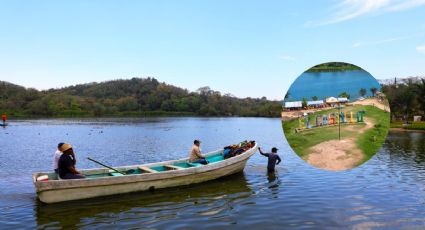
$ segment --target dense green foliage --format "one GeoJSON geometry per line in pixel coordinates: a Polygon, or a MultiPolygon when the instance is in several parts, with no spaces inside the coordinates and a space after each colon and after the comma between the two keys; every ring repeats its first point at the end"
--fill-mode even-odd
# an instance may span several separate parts
{"type": "Polygon", "coordinates": [[[396,120],[404,120],[405,122],[412,121],[414,115],[418,115],[425,116],[425,80],[423,78],[413,82],[413,79],[407,79],[400,82],[395,81],[391,84],[387,84],[382,86],[383,93],[385,94],[389,102],[393,121],[396,120]]]}
{"type": "Polygon", "coordinates": [[[338,96],[339,97],[343,97],[349,99],[350,99],[351,95],[350,97],[350,93],[349,95],[348,93],[344,91],[345,92],[341,92],[338,96]]]}
{"type": "Polygon", "coordinates": [[[359,67],[348,63],[338,62],[330,62],[328,63],[321,64],[311,67],[313,68],[308,69],[307,72],[329,72],[344,71],[359,70],[363,70],[359,67]]]}
{"type": "Polygon", "coordinates": [[[281,103],[277,101],[270,101],[264,97],[260,99],[248,98],[240,99],[228,94],[222,95],[219,91],[214,91],[207,87],[203,87],[193,92],[164,83],[161,83],[154,78],[134,78],[129,80],[116,80],[99,83],[82,84],[63,88],[40,91],[33,89],[29,89],[9,83],[0,81],[0,113],[6,113],[11,117],[70,117],[93,116],[137,116],[160,115],[188,115],[211,116],[247,116],[280,117],[281,103]]]}

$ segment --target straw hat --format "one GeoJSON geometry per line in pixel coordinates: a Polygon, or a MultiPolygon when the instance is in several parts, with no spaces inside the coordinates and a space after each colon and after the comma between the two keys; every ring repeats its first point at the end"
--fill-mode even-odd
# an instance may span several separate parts
{"type": "Polygon", "coordinates": [[[69,149],[73,147],[69,144],[67,143],[64,144],[58,149],[62,152],[64,152],[69,149]]]}

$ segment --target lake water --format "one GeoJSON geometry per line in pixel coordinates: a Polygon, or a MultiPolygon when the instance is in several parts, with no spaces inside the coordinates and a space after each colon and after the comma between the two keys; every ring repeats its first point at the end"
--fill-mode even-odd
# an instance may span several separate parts
{"type": "Polygon", "coordinates": [[[323,171],[312,167],[299,158],[289,147],[283,137],[280,119],[250,118],[150,118],[152,119],[92,120],[49,120],[10,122],[11,126],[0,130],[0,229],[36,228],[123,229],[141,227],[155,229],[172,229],[193,228],[216,229],[232,228],[239,229],[270,229],[283,228],[306,229],[341,228],[364,229],[425,228],[425,133],[391,132],[381,150],[368,162],[352,170],[340,172],[323,171]],[[197,185],[147,192],[47,205],[37,201],[31,179],[31,172],[50,170],[52,155],[58,142],[65,141],[74,144],[77,156],[77,167],[82,168],[98,167],[84,158],[88,156],[114,166],[145,163],[186,157],[194,137],[203,140],[203,150],[208,151],[246,139],[255,139],[265,150],[275,146],[279,148],[283,161],[275,177],[267,176],[265,169],[266,159],[257,153],[249,161],[243,173],[197,185]]]}
{"type": "Polygon", "coordinates": [[[349,93],[351,99],[356,99],[360,97],[359,92],[361,88],[367,89],[367,94],[364,96],[371,96],[370,88],[374,87],[379,90],[381,87],[375,78],[367,72],[362,70],[357,70],[353,71],[322,72],[305,72],[298,77],[291,86],[288,91],[290,92],[290,97],[284,101],[292,101],[301,100],[305,98],[310,101],[313,96],[317,96],[320,100],[330,96],[337,97],[340,93],[345,92],[349,93]]]}

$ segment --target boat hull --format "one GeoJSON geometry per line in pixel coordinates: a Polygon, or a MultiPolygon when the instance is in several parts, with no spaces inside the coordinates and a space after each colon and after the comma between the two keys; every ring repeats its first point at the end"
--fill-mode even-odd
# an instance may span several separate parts
{"type": "MultiPolygon", "coordinates": [[[[125,176],[121,176],[97,179],[67,180],[57,180],[45,182],[39,182],[34,180],[41,174],[34,174],[33,177],[38,197],[43,203],[53,203],[98,197],[112,195],[144,191],[194,184],[204,182],[237,173],[243,171],[247,161],[257,150],[257,145],[242,154],[219,162],[197,167],[164,172],[125,176]]],[[[148,164],[142,166],[152,166],[160,164],[161,163],[148,164]]],[[[135,166],[128,166],[121,169],[127,169],[135,166]]],[[[178,161],[170,161],[164,163],[173,163],[178,161]]],[[[214,154],[218,151],[211,153],[209,154],[214,154]]],[[[94,170],[85,170],[88,172],[94,170]]],[[[180,161],[187,159],[181,159],[180,161]]]]}

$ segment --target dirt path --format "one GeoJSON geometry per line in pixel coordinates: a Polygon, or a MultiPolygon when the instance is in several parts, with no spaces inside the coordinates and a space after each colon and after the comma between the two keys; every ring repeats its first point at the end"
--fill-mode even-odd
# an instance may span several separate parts
{"type": "Polygon", "coordinates": [[[368,129],[373,128],[374,124],[369,118],[364,118],[364,122],[366,125],[360,128],[358,128],[358,125],[353,125],[344,127],[345,130],[350,131],[355,131],[359,133],[362,133],[368,129]]]}
{"type": "Polygon", "coordinates": [[[368,98],[361,101],[359,100],[349,103],[351,104],[354,105],[371,105],[385,111],[390,112],[390,110],[389,106],[385,105],[384,103],[380,101],[376,98],[368,98]]]}
{"type": "MultiPolygon", "coordinates": [[[[348,138],[341,140],[332,140],[320,143],[314,146],[309,149],[309,153],[306,159],[308,163],[318,168],[330,170],[344,170],[353,168],[359,164],[363,159],[364,155],[362,151],[357,147],[354,138],[348,138]]],[[[367,130],[373,127],[373,124],[370,119],[365,118],[366,125],[360,128],[353,126],[345,127],[345,129],[362,133],[367,130]]]]}
{"type": "Polygon", "coordinates": [[[306,161],[310,164],[318,168],[330,170],[344,170],[353,168],[361,162],[363,158],[363,153],[356,145],[354,139],[350,138],[351,139],[336,140],[332,140],[321,143],[310,148],[310,153],[307,158],[306,161]]]}

